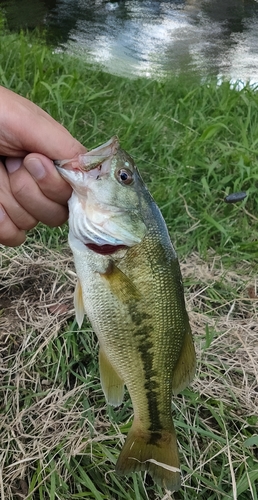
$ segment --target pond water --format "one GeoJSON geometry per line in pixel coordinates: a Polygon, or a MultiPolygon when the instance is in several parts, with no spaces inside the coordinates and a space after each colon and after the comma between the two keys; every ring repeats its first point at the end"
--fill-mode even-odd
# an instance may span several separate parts
{"type": "Polygon", "coordinates": [[[258,84],[258,0],[177,0],[173,1],[143,0],[123,0],[117,1],[95,0],[0,0],[0,7],[4,10],[8,25],[11,30],[18,30],[23,27],[44,29],[47,33],[47,40],[58,50],[66,50],[85,58],[89,61],[101,63],[107,71],[128,76],[153,76],[183,73],[187,75],[196,74],[204,76],[215,75],[219,78],[225,76],[233,80],[251,81],[258,84]]]}

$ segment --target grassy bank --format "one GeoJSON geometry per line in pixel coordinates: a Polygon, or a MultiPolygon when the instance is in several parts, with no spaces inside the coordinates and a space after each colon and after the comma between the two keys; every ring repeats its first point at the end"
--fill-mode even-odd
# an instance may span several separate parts
{"type": "Polygon", "coordinates": [[[173,406],[184,478],[182,490],[171,497],[140,474],[121,479],[114,474],[114,465],[131,422],[132,408],[128,394],[121,408],[114,410],[106,406],[99,382],[96,340],[89,325],[84,324],[84,331],[78,331],[72,308],[72,292],[75,278],[67,243],[67,227],[51,230],[42,226],[31,232],[25,245],[18,249],[2,249],[0,297],[1,400],[2,424],[0,443],[0,488],[2,499],[63,500],[68,499],[157,500],[162,499],[257,500],[258,463],[257,372],[257,302],[254,271],[257,260],[257,206],[256,195],[258,176],[258,93],[248,86],[239,91],[225,82],[218,86],[214,83],[188,82],[178,79],[170,81],[129,80],[106,74],[66,55],[53,53],[32,36],[3,33],[0,39],[0,83],[34,101],[67,127],[73,135],[90,148],[117,134],[123,147],[134,157],[147,184],[164,214],[173,240],[181,257],[186,294],[199,362],[196,380],[191,388],[175,399],[173,406]],[[225,194],[244,189],[249,193],[246,200],[235,206],[226,205],[223,201],[225,194]]]}
{"type": "Polygon", "coordinates": [[[161,208],[169,226],[173,238],[180,253],[184,255],[195,249],[204,254],[211,247],[217,252],[230,254],[230,260],[253,257],[257,258],[257,199],[256,194],[258,179],[258,95],[255,90],[247,86],[239,91],[225,82],[218,86],[215,81],[208,84],[197,82],[189,83],[178,78],[170,81],[158,82],[141,79],[135,81],[109,75],[90,68],[82,61],[62,55],[53,54],[46,47],[37,45],[26,36],[9,35],[0,38],[1,52],[0,83],[35,101],[67,127],[73,135],[90,148],[117,134],[124,148],[130,152],[137,162],[146,182],[161,208]],[[223,201],[225,194],[245,189],[248,193],[248,199],[235,206],[226,205],[223,201]]]}

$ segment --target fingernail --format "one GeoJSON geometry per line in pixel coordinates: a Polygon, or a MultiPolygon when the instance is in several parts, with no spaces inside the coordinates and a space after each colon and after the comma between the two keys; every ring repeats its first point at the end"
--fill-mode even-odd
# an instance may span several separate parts
{"type": "Polygon", "coordinates": [[[38,180],[42,179],[45,177],[46,173],[44,166],[41,161],[37,158],[30,158],[26,160],[25,163],[26,168],[33,177],[38,180]]]}
{"type": "Polygon", "coordinates": [[[11,173],[16,172],[14,171],[18,170],[22,163],[23,159],[21,158],[11,158],[11,157],[6,159],[5,164],[8,172],[11,173]]]}

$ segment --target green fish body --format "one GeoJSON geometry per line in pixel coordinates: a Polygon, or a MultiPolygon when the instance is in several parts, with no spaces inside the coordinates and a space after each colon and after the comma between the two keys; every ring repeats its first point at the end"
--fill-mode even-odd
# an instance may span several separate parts
{"type": "MultiPolygon", "coordinates": [[[[75,294],[76,319],[80,325],[86,313],[99,340],[99,360],[101,384],[108,404],[116,406],[122,403],[125,384],[132,400],[134,419],[116,466],[117,473],[124,474],[146,469],[156,483],[171,491],[180,489],[180,468],[176,438],[171,409],[172,395],[178,393],[191,382],[195,371],[195,355],[191,331],[185,305],[181,273],[176,253],[171,243],[165,222],[158,208],[142,180],[138,171],[129,155],[119,147],[116,136],[108,144],[115,144],[112,154],[102,159],[98,166],[93,162],[92,171],[87,165],[87,171],[80,167],[69,169],[69,164],[58,169],[74,190],[69,203],[69,243],[73,252],[78,282],[75,294]]],[[[96,149],[99,155],[106,144],[96,149]]]]}

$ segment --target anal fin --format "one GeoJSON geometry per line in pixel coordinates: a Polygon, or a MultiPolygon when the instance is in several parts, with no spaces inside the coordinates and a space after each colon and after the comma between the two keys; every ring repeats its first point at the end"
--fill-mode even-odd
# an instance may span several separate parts
{"type": "Polygon", "coordinates": [[[99,356],[99,360],[100,378],[103,391],[106,399],[109,404],[113,406],[119,406],[122,402],[124,394],[124,383],[111,364],[105,353],[103,348],[100,345],[99,356]]]}

